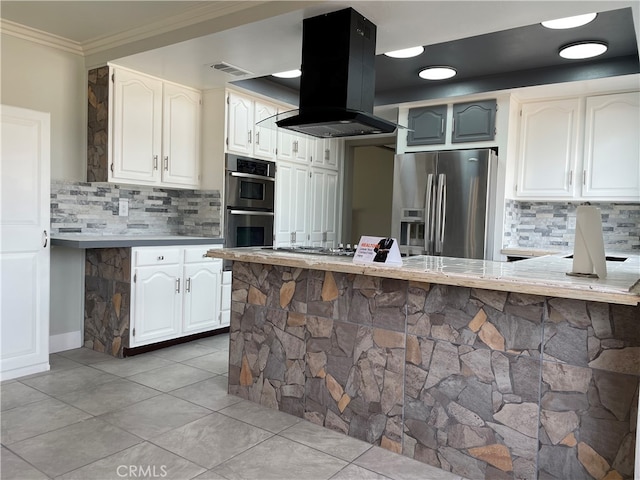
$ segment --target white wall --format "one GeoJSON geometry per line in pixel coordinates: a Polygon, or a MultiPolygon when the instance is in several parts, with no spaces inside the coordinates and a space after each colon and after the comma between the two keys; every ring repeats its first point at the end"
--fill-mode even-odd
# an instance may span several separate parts
{"type": "Polygon", "coordinates": [[[0,103],[51,113],[51,178],[80,181],[86,180],[86,108],[87,100],[86,73],[82,56],[3,33],[1,37],[1,78],[0,103]]]}

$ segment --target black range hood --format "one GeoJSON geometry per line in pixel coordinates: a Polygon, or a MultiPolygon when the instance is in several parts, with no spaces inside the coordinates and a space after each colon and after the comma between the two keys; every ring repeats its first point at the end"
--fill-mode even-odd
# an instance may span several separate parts
{"type": "Polygon", "coordinates": [[[302,57],[299,110],[277,116],[275,124],[279,127],[316,137],[324,138],[393,133],[398,128],[396,124],[373,115],[375,80],[375,58],[376,26],[352,8],[342,10],[303,20],[302,57]]]}

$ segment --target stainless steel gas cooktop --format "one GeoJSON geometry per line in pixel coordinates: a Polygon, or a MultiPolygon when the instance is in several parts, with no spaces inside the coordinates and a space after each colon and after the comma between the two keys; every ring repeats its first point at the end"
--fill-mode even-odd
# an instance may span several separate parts
{"type": "Polygon", "coordinates": [[[329,256],[353,256],[355,252],[355,249],[341,247],[335,248],[331,248],[307,246],[274,247],[269,246],[262,249],[265,249],[290,253],[311,254],[329,256]]]}

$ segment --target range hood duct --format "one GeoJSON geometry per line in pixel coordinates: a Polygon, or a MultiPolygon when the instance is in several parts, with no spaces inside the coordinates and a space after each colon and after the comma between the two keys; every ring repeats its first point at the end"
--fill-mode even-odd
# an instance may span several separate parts
{"type": "Polygon", "coordinates": [[[373,115],[375,80],[375,60],[376,26],[352,8],[348,8],[331,13],[303,20],[302,64],[301,70],[299,110],[292,115],[290,111],[276,118],[276,126],[316,137],[327,138],[392,133],[398,128],[396,124],[373,115]]]}

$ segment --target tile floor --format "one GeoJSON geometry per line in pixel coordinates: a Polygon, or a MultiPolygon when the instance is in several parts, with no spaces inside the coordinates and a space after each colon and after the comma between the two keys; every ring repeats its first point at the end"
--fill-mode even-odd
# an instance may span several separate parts
{"type": "Polygon", "coordinates": [[[59,479],[98,480],[132,478],[262,480],[381,479],[458,480],[462,478],[294,417],[227,394],[228,335],[224,334],[124,359],[118,359],[84,348],[51,354],[51,371],[4,382],[0,385],[1,421],[1,450],[0,477],[4,480],[59,479]]]}

